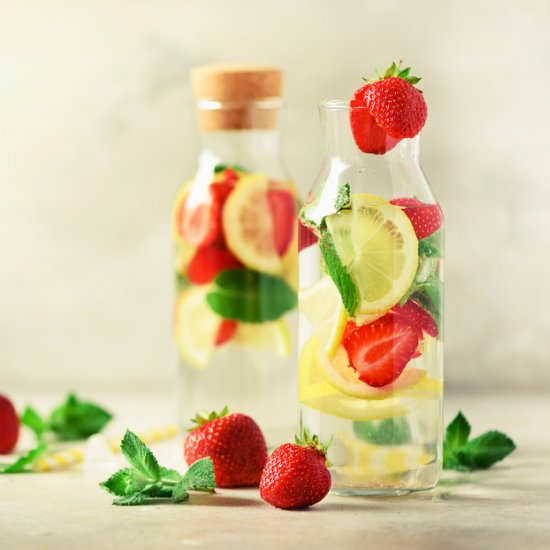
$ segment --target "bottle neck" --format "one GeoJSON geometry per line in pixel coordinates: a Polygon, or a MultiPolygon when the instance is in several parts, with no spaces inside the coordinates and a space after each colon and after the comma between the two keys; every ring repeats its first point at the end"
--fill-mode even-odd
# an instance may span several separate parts
{"type": "Polygon", "coordinates": [[[403,139],[383,154],[364,153],[356,144],[351,127],[349,106],[347,102],[337,101],[328,101],[320,104],[320,115],[324,130],[325,153],[328,158],[346,165],[353,165],[359,168],[363,167],[367,168],[377,164],[392,162],[410,162],[418,164],[419,160],[419,135],[411,139],[403,139]]]}

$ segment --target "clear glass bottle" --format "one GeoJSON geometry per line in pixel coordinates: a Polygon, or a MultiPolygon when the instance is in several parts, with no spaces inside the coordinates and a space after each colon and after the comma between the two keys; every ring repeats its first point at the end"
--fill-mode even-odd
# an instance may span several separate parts
{"type": "Polygon", "coordinates": [[[365,154],[356,146],[350,125],[350,105],[343,101],[329,101],[321,104],[321,118],[325,134],[326,156],[320,173],[300,213],[299,234],[299,394],[302,425],[325,440],[334,437],[328,456],[332,463],[333,491],[347,495],[395,495],[436,486],[442,463],[443,273],[443,217],[419,164],[419,137],[388,143],[386,154],[365,154]]]}
{"type": "Polygon", "coordinates": [[[196,68],[192,74],[202,146],[195,175],[183,184],[174,202],[173,215],[174,266],[177,290],[174,313],[174,334],[180,357],[181,369],[181,422],[185,427],[198,410],[219,410],[227,405],[232,412],[241,412],[253,417],[263,429],[269,444],[294,431],[297,418],[295,400],[297,253],[297,194],[282,165],[279,144],[280,99],[282,75],[280,70],[262,66],[213,65],[196,68]]]}

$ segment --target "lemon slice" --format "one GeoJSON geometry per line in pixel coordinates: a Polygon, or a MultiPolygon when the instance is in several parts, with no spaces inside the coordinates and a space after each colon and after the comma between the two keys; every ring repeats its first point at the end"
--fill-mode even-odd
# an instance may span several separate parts
{"type": "Polygon", "coordinates": [[[304,314],[310,323],[318,341],[322,343],[323,350],[328,357],[332,357],[340,344],[348,319],[348,314],[342,303],[338,290],[330,277],[323,277],[313,285],[299,292],[299,302],[300,312],[304,314]]]}
{"type": "Polygon", "coordinates": [[[204,369],[207,365],[215,346],[215,342],[222,319],[211,310],[206,301],[206,295],[211,287],[208,286],[196,286],[180,294],[176,302],[174,325],[175,337],[182,359],[197,369],[204,369]]]}
{"type": "Polygon", "coordinates": [[[266,174],[254,173],[243,177],[238,183],[226,202],[223,211],[223,227],[228,247],[247,267],[270,274],[279,274],[283,266],[282,260],[277,253],[274,240],[274,231],[272,217],[267,198],[267,192],[269,183],[266,174]]]}
{"type": "Polygon", "coordinates": [[[384,202],[375,202],[368,194],[353,194],[351,198],[351,210],[344,210],[326,217],[327,227],[331,235],[339,258],[350,274],[357,288],[359,300],[356,314],[371,314],[387,311],[402,298],[414,280],[418,263],[418,242],[412,225],[409,219],[400,208],[384,202]]]}
{"type": "Polygon", "coordinates": [[[289,328],[287,323],[283,318],[275,321],[260,323],[257,324],[240,322],[236,332],[232,340],[234,344],[246,347],[259,348],[271,351],[282,357],[288,357],[291,352],[291,337],[289,328]]]}

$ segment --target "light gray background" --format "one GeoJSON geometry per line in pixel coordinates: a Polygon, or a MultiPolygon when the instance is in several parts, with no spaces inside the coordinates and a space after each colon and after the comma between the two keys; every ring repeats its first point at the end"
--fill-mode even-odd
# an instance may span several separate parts
{"type": "Polygon", "coordinates": [[[193,171],[197,149],[188,76],[190,66],[207,62],[241,60],[278,64],[286,70],[287,122],[285,136],[286,163],[304,193],[310,185],[321,162],[321,136],[315,103],[326,97],[348,98],[361,82],[359,77],[402,57],[420,76],[430,111],[421,146],[424,169],[445,211],[447,224],[447,379],[450,385],[477,388],[550,388],[550,303],[548,286],[550,243],[550,184],[548,178],[550,2],[542,0],[292,1],[60,0],[0,1],[0,390],[23,386],[104,387],[168,386],[174,382],[175,366],[170,330],[172,288],[169,207],[180,180],[193,171]]]}

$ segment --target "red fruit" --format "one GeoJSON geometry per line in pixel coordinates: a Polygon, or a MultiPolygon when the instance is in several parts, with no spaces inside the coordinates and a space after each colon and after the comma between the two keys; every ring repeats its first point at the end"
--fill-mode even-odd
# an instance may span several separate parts
{"type": "Polygon", "coordinates": [[[216,246],[202,247],[197,249],[188,267],[187,274],[190,282],[194,284],[205,284],[210,282],[222,271],[230,269],[234,269],[242,266],[241,262],[226,249],[216,246]]]}
{"type": "Polygon", "coordinates": [[[303,221],[298,221],[298,250],[299,252],[304,249],[317,243],[318,239],[316,234],[308,227],[301,222],[303,221]]]}
{"type": "Polygon", "coordinates": [[[7,397],[0,395],[0,454],[5,454],[11,452],[15,447],[18,441],[20,424],[18,416],[12,403],[7,397]]]}
{"type": "Polygon", "coordinates": [[[383,317],[369,324],[359,327],[343,341],[351,365],[357,372],[361,380],[370,386],[379,387],[392,383],[398,378],[417,349],[418,343],[418,334],[416,328],[389,313],[383,317]]]}
{"type": "Polygon", "coordinates": [[[397,305],[393,307],[391,311],[397,318],[402,319],[414,327],[420,329],[420,333],[424,332],[433,337],[438,337],[438,328],[436,323],[431,314],[412,300],[407,300],[403,306],[397,305]]]}
{"type": "Polygon", "coordinates": [[[218,414],[212,413],[206,418],[198,415],[193,421],[199,425],[190,431],[184,442],[184,456],[188,466],[198,460],[209,456],[213,462],[217,487],[257,486],[260,480],[263,468],[267,459],[267,449],[264,437],[260,429],[253,419],[248,416],[236,413],[227,415],[227,408],[218,414]]]}
{"type": "Polygon", "coordinates": [[[326,462],[326,454],[328,446],[321,445],[317,436],[310,437],[304,430],[303,441],[297,438],[297,444],[287,443],[280,446],[275,450],[268,460],[263,471],[260,483],[260,495],[263,500],[276,507],[284,509],[290,509],[307,507],[319,502],[328,494],[331,484],[331,477],[326,462]]]}
{"type": "Polygon", "coordinates": [[[416,235],[419,240],[428,237],[440,228],[443,222],[443,215],[441,209],[438,204],[431,204],[425,203],[414,198],[405,197],[390,200],[391,204],[402,207],[403,211],[408,217],[415,231],[416,235]]]}
{"type": "Polygon", "coordinates": [[[215,341],[215,345],[219,346],[225,343],[230,340],[234,335],[238,327],[238,322],[234,320],[223,320],[220,325],[215,341]]]}
{"type": "Polygon", "coordinates": [[[285,189],[276,189],[272,188],[267,191],[267,199],[273,221],[274,241],[276,250],[279,256],[284,256],[292,240],[294,234],[296,219],[296,203],[294,195],[289,191],[285,189]]]}
{"type": "Polygon", "coordinates": [[[409,76],[410,68],[401,70],[399,64],[392,63],[380,79],[368,83],[356,91],[350,103],[350,120],[353,135],[357,145],[363,152],[369,153],[382,154],[394,147],[399,140],[416,136],[424,126],[427,116],[427,108],[426,103],[421,92],[413,86],[421,79],[409,76]]]}

